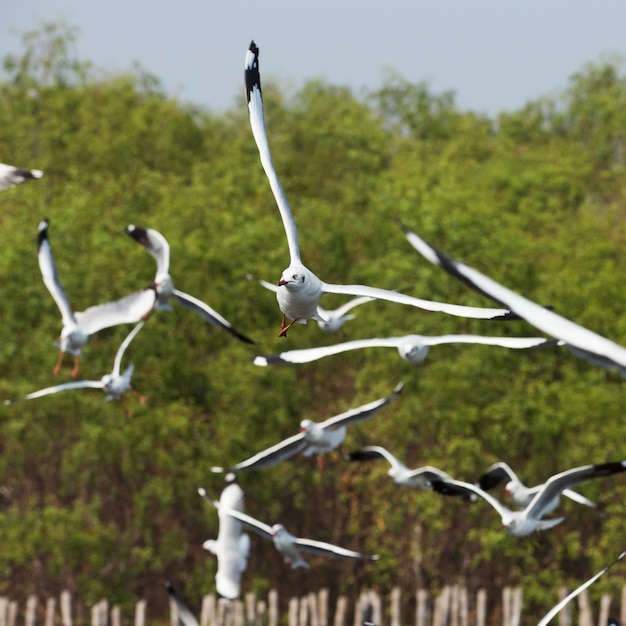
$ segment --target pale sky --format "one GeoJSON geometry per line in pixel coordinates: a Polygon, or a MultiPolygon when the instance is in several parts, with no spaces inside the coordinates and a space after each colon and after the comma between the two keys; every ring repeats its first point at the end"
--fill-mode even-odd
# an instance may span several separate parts
{"type": "Polygon", "coordinates": [[[596,63],[611,54],[626,57],[626,3],[619,0],[403,0],[317,0],[306,2],[295,0],[105,0],[26,0],[5,3],[0,26],[0,56],[21,51],[21,33],[38,28],[42,23],[61,20],[79,29],[78,56],[114,73],[131,69],[134,62],[158,77],[169,95],[217,111],[243,104],[243,60],[251,38],[259,45],[263,80],[278,80],[284,87],[294,91],[310,78],[324,78],[332,84],[350,86],[358,96],[362,89],[373,90],[382,84],[385,69],[391,69],[412,83],[427,80],[433,93],[454,90],[458,107],[492,115],[503,110],[516,110],[540,96],[557,94],[567,86],[569,77],[590,62],[596,63]]]}

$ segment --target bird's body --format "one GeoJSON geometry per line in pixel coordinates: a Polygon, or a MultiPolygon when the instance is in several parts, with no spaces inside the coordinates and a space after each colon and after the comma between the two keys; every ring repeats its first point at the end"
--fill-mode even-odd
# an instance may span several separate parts
{"type": "Polygon", "coordinates": [[[154,297],[153,291],[149,289],[137,292],[116,301],[93,306],[81,312],[74,312],[59,280],[48,236],[49,220],[41,221],[38,228],[38,259],[43,281],[60,311],[63,325],[58,342],[60,353],[53,374],[59,373],[64,353],[67,352],[75,357],[72,377],[78,376],[78,365],[82,350],[90,335],[105,328],[121,324],[136,323],[143,319],[149,310],[154,297]]]}
{"type": "MultiPolygon", "coordinates": [[[[363,560],[377,560],[379,555],[367,555],[325,542],[304,538],[297,537],[288,532],[282,524],[276,524],[270,526],[244,513],[230,509],[224,509],[225,512],[241,522],[245,526],[264,538],[272,541],[275,547],[282,556],[285,562],[293,569],[301,567],[306,568],[310,567],[301,554],[301,550],[329,557],[363,560]]],[[[221,509],[220,503],[208,497],[204,488],[199,488],[199,493],[204,499],[213,504],[216,508],[221,509]]]]}
{"type": "Polygon", "coordinates": [[[329,356],[353,350],[381,347],[388,348],[396,348],[400,357],[409,363],[414,364],[422,362],[428,354],[430,347],[438,345],[458,343],[490,345],[514,349],[527,349],[539,347],[554,346],[558,344],[558,340],[548,339],[541,337],[498,337],[474,335],[459,335],[427,336],[414,334],[397,337],[375,338],[349,341],[333,345],[286,351],[275,355],[257,355],[253,361],[255,365],[262,366],[290,363],[297,364],[311,362],[329,356]]]}
{"type": "Polygon", "coordinates": [[[444,312],[453,315],[481,319],[510,319],[510,311],[502,309],[488,309],[435,302],[412,297],[394,291],[362,285],[345,285],[326,283],[305,266],[301,259],[297,228],[292,211],[273,164],[265,126],[258,56],[260,51],[253,41],[246,53],[244,71],[246,96],[252,132],[259,152],[261,162],[280,212],[287,240],[290,258],[289,266],[282,272],[276,295],[279,307],[283,315],[283,322],[279,336],[284,336],[293,324],[305,324],[309,318],[321,322],[325,321],[319,309],[320,298],[326,293],[332,293],[385,300],[427,310],[444,312]],[[292,321],[286,324],[287,319],[292,321]]]}
{"type": "Polygon", "coordinates": [[[387,473],[394,482],[399,485],[411,487],[418,487],[424,489],[432,489],[432,480],[438,480],[444,482],[452,478],[448,473],[431,466],[424,466],[414,469],[410,469],[395,456],[385,448],[381,446],[367,446],[348,455],[348,460],[353,461],[365,461],[377,459],[384,459],[389,463],[390,467],[387,473]]]}
{"type": "Polygon", "coordinates": [[[305,456],[327,452],[336,448],[342,443],[346,435],[346,430],[349,425],[365,420],[373,416],[397,398],[403,387],[401,382],[389,396],[336,415],[322,422],[318,423],[308,419],[302,420],[300,427],[300,432],[260,452],[248,459],[231,467],[212,467],[213,472],[233,472],[248,471],[271,466],[301,453],[305,456]]]}
{"type": "Polygon", "coordinates": [[[0,191],[6,190],[30,180],[40,179],[43,175],[43,171],[36,169],[29,169],[21,168],[6,164],[0,162],[0,191]]]}
{"type": "Polygon", "coordinates": [[[445,482],[441,481],[432,481],[433,489],[446,495],[474,494],[484,500],[493,507],[501,517],[503,526],[509,534],[520,537],[525,536],[537,530],[545,530],[563,522],[563,517],[545,520],[541,519],[548,511],[555,497],[567,489],[587,480],[606,476],[626,470],[626,461],[576,467],[557,474],[548,479],[526,507],[522,510],[512,511],[503,505],[478,485],[454,480],[445,482]]]}
{"type": "Polygon", "coordinates": [[[155,258],[157,267],[153,285],[155,295],[152,309],[172,310],[170,299],[174,298],[178,304],[196,313],[209,323],[228,332],[239,340],[248,343],[255,343],[250,339],[237,331],[232,324],[206,303],[191,295],[176,289],[169,271],[170,257],[170,246],[165,237],[159,232],[153,229],[140,227],[131,224],[126,227],[125,232],[137,242],[141,244],[148,253],[155,258]]]}
{"type": "Polygon", "coordinates": [[[218,557],[218,567],[216,575],[216,588],[219,595],[230,600],[238,598],[240,594],[240,582],[242,574],[246,569],[250,546],[250,540],[248,535],[242,532],[242,522],[224,512],[230,509],[243,512],[244,502],[244,495],[240,486],[228,476],[229,483],[222,492],[220,497],[219,522],[219,532],[216,540],[208,540],[203,543],[204,548],[218,557]]]}
{"type": "MultiPolygon", "coordinates": [[[[503,462],[499,462],[490,466],[479,479],[478,483],[480,487],[486,491],[500,484],[504,484],[504,493],[511,498],[515,505],[522,509],[528,506],[537,493],[543,488],[543,483],[532,487],[526,486],[519,478],[509,465],[503,462]]],[[[577,492],[570,489],[564,489],[561,494],[574,501],[592,508],[596,508],[596,504],[583,496],[577,492]]],[[[561,492],[559,493],[544,507],[544,515],[553,511],[559,505],[561,492]]]]}

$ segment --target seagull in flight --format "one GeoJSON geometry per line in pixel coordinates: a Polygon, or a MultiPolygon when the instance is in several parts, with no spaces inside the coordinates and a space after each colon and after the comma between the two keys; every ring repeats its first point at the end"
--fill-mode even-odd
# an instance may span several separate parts
{"type": "MultiPolygon", "coordinates": [[[[95,389],[101,389],[105,394],[105,401],[120,400],[127,391],[131,391],[143,405],[147,399],[131,388],[131,378],[135,367],[131,363],[122,374],[121,371],[121,361],[126,350],[136,335],[141,329],[145,322],[141,320],[131,331],[121,344],[117,351],[112,372],[103,376],[100,380],[86,380],[74,381],[49,387],[30,393],[23,397],[24,400],[31,400],[63,391],[88,388],[95,389]]],[[[11,404],[11,400],[4,403],[11,404]]]]}
{"type": "Polygon", "coordinates": [[[455,343],[465,343],[490,345],[514,349],[525,349],[558,345],[558,340],[536,337],[499,337],[472,335],[450,335],[438,336],[407,335],[395,337],[355,340],[327,346],[291,350],[272,355],[256,355],[252,362],[258,366],[276,365],[289,363],[296,364],[308,363],[329,356],[353,350],[377,347],[396,348],[401,358],[409,363],[414,364],[422,362],[426,357],[431,346],[455,343]]]}
{"type": "Polygon", "coordinates": [[[219,519],[219,531],[217,540],[208,540],[203,543],[203,548],[217,556],[218,562],[218,567],[216,575],[216,588],[219,595],[229,600],[233,600],[239,597],[241,575],[245,571],[250,548],[250,539],[248,535],[242,532],[242,522],[227,514],[227,510],[243,511],[244,501],[244,495],[242,489],[234,480],[234,474],[229,473],[226,477],[227,485],[222,492],[219,502],[220,506],[218,511],[219,519]]]}
{"type": "Polygon", "coordinates": [[[543,307],[503,286],[480,272],[446,255],[422,239],[410,229],[400,224],[410,244],[429,261],[439,266],[475,290],[507,308],[539,330],[561,340],[575,355],[595,365],[617,371],[626,379],[626,348],[548,309],[543,307]]]}
{"type": "Polygon", "coordinates": [[[53,371],[55,375],[59,374],[65,352],[74,355],[74,367],[71,374],[74,378],[78,375],[81,352],[90,335],[105,328],[121,324],[137,323],[147,315],[154,300],[154,293],[152,288],[136,292],[117,301],[93,306],[81,312],[74,312],[59,280],[55,263],[48,235],[49,220],[45,219],[38,225],[38,261],[44,283],[61,312],[63,327],[57,344],[60,348],[60,353],[53,371]]]}
{"type": "Polygon", "coordinates": [[[248,459],[231,467],[225,468],[217,466],[212,468],[212,472],[233,472],[248,471],[271,466],[301,453],[305,456],[331,451],[338,447],[345,439],[348,425],[363,421],[373,416],[397,398],[403,389],[403,383],[399,383],[392,393],[388,396],[339,414],[319,423],[306,419],[300,423],[300,432],[260,452],[248,459]]]}
{"type": "MultiPolygon", "coordinates": [[[[317,320],[320,329],[329,333],[337,332],[346,322],[355,318],[355,314],[349,314],[349,311],[362,304],[377,299],[369,296],[362,296],[353,298],[336,309],[325,309],[318,304],[318,310],[323,320],[317,320]]],[[[267,289],[277,293],[280,287],[279,286],[248,274],[247,278],[255,281],[267,289]]]]}
{"type": "Polygon", "coordinates": [[[159,232],[153,229],[140,227],[130,224],[125,229],[126,234],[142,245],[147,252],[155,258],[157,267],[153,287],[156,295],[153,308],[158,309],[172,310],[170,303],[170,297],[174,298],[178,304],[198,314],[209,323],[228,332],[241,341],[251,343],[256,343],[236,330],[233,325],[208,305],[200,300],[175,288],[169,271],[170,253],[170,247],[165,237],[159,232]]]}
{"type": "Polygon", "coordinates": [[[28,169],[20,168],[2,163],[0,163],[0,191],[6,190],[30,180],[39,179],[43,176],[43,171],[36,169],[28,169]]]}
{"type": "Polygon", "coordinates": [[[432,481],[433,490],[446,495],[469,495],[474,494],[489,503],[501,517],[503,526],[510,535],[519,537],[528,535],[534,531],[548,529],[562,522],[564,517],[544,520],[542,518],[548,511],[554,499],[560,495],[564,490],[591,479],[608,476],[626,470],[626,461],[587,465],[567,470],[550,477],[525,508],[518,511],[511,511],[478,485],[456,480],[446,481],[432,481]]]}
{"type": "Polygon", "coordinates": [[[432,480],[438,480],[444,482],[448,480],[453,480],[451,476],[443,471],[431,466],[422,466],[411,470],[395,456],[385,448],[381,446],[374,445],[364,447],[347,455],[346,459],[350,461],[367,461],[381,459],[386,460],[389,464],[388,476],[392,478],[395,483],[399,485],[411,487],[418,487],[424,489],[432,489],[432,480]]]}
{"type": "MultiPolygon", "coordinates": [[[[527,487],[519,478],[507,463],[503,462],[497,462],[489,467],[479,479],[478,483],[481,488],[487,491],[503,483],[505,495],[510,496],[517,507],[524,508],[529,504],[538,491],[543,488],[543,484],[537,485],[533,487],[527,487]]],[[[562,495],[580,504],[593,508],[597,508],[596,504],[577,492],[570,489],[564,489],[562,495]]],[[[544,515],[552,511],[558,506],[560,498],[558,493],[554,500],[545,507],[544,515]]]]}
{"type": "Polygon", "coordinates": [[[302,263],[295,221],[285,193],[279,180],[272,161],[264,120],[259,64],[259,49],[252,40],[245,58],[245,89],[252,132],[260,155],[260,159],[279,209],[286,234],[291,263],[283,272],[278,284],[277,300],[283,316],[281,328],[278,336],[285,336],[293,324],[306,324],[308,319],[324,322],[325,320],[319,309],[319,301],[324,293],[333,293],[355,296],[365,296],[407,305],[431,311],[436,311],[467,318],[486,319],[511,319],[510,311],[503,309],[490,309],[449,304],[423,300],[393,291],[361,285],[339,285],[324,282],[302,263]]]}
{"type": "MultiPolygon", "coordinates": [[[[350,559],[367,560],[379,560],[379,555],[367,555],[325,542],[311,539],[297,537],[288,532],[283,524],[276,524],[270,526],[242,512],[231,509],[223,509],[227,514],[235,518],[252,531],[273,542],[275,547],[283,557],[285,562],[293,569],[301,567],[310,568],[309,564],[304,560],[300,552],[305,551],[329,557],[350,559]]],[[[220,510],[222,510],[219,502],[210,498],[202,487],[197,492],[206,500],[220,510]]]]}

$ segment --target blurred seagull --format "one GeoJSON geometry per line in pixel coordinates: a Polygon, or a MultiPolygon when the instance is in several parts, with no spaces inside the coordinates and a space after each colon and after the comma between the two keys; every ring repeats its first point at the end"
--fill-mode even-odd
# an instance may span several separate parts
{"type": "Polygon", "coordinates": [[[514,313],[541,331],[559,339],[577,356],[586,360],[595,365],[617,371],[626,379],[626,348],[602,336],[559,315],[512,291],[474,269],[446,255],[425,241],[405,226],[400,224],[410,244],[427,259],[480,293],[507,307],[514,313]]]}
{"type": "Polygon", "coordinates": [[[424,466],[414,469],[410,469],[383,446],[367,446],[348,454],[346,457],[348,461],[366,461],[380,459],[384,459],[390,464],[390,468],[387,473],[393,480],[396,484],[411,487],[419,487],[423,489],[432,489],[432,481],[437,480],[444,482],[448,480],[453,480],[451,476],[443,471],[431,466],[424,466]]]}
{"type": "Polygon", "coordinates": [[[301,453],[307,457],[317,453],[328,452],[338,447],[345,439],[348,426],[357,422],[363,421],[373,416],[397,398],[403,387],[403,383],[399,383],[392,393],[388,396],[339,414],[319,423],[306,419],[300,423],[300,432],[260,452],[248,459],[234,466],[226,468],[216,466],[211,468],[214,473],[248,471],[271,466],[301,453]]]}
{"type": "Polygon", "coordinates": [[[497,337],[473,335],[450,335],[438,336],[407,335],[396,337],[355,340],[334,345],[292,350],[272,355],[257,355],[253,360],[254,364],[258,366],[276,365],[289,363],[298,364],[311,362],[329,356],[353,350],[376,347],[385,347],[396,348],[401,358],[409,363],[416,364],[422,362],[426,357],[431,346],[455,343],[465,343],[490,345],[514,349],[525,349],[558,345],[558,340],[536,337],[497,337]]]}
{"type": "MultiPolygon", "coordinates": [[[[481,488],[487,491],[503,483],[505,484],[504,491],[507,496],[510,496],[513,501],[518,507],[523,508],[527,506],[538,492],[543,488],[543,484],[532,487],[526,487],[507,463],[503,462],[499,462],[490,466],[479,479],[478,483],[481,488]]],[[[577,492],[570,489],[564,489],[561,494],[565,496],[576,502],[592,508],[597,508],[596,504],[577,492]]],[[[546,506],[544,511],[544,515],[552,511],[558,506],[560,499],[560,494],[557,494],[551,503],[546,506]]]]}
{"type": "Polygon", "coordinates": [[[302,263],[300,254],[296,224],[284,191],[279,180],[272,161],[265,127],[259,67],[259,49],[252,40],[245,58],[245,89],[252,132],[260,154],[261,163],[266,174],[281,215],[287,238],[291,264],[283,272],[278,284],[277,298],[283,317],[281,329],[279,336],[284,336],[294,323],[306,324],[308,318],[320,321],[325,321],[318,307],[319,300],[324,293],[334,293],[346,295],[371,297],[411,306],[431,311],[437,311],[468,318],[487,319],[511,319],[510,311],[503,309],[489,309],[456,305],[423,300],[388,290],[360,285],[341,285],[325,283],[302,263]],[[286,318],[292,321],[286,324],[286,318]]]}
{"type": "MultiPolygon", "coordinates": [[[[623,551],[609,564],[569,594],[553,607],[539,622],[537,626],[546,626],[553,618],[557,614],[572,600],[596,581],[614,565],[623,559],[626,555],[626,551],[623,551]]],[[[608,622],[609,626],[613,626],[613,624],[619,626],[619,622],[609,617],[608,622]]]]}
{"type": "Polygon", "coordinates": [[[237,331],[229,322],[206,303],[192,296],[174,288],[172,279],[169,273],[170,247],[165,237],[158,231],[148,228],[137,227],[131,224],[125,228],[125,233],[142,245],[147,252],[155,258],[157,267],[153,285],[156,296],[153,309],[163,309],[171,311],[170,298],[174,297],[178,304],[198,314],[207,322],[228,332],[243,342],[251,343],[255,342],[237,331]]]}
{"type": "MultiPolygon", "coordinates": [[[[223,509],[227,514],[238,520],[244,525],[264,538],[273,541],[275,547],[282,555],[286,564],[290,565],[293,570],[299,567],[309,568],[310,566],[301,556],[300,551],[305,551],[330,557],[365,560],[379,560],[379,555],[366,555],[328,543],[305,538],[300,538],[290,534],[282,524],[276,524],[270,526],[244,513],[231,509],[223,509]]],[[[197,492],[206,500],[221,511],[221,506],[219,502],[210,498],[202,487],[197,492]]]]}
{"type": "Polygon", "coordinates": [[[178,595],[175,591],[170,581],[166,581],[165,586],[168,592],[170,598],[176,607],[178,619],[178,626],[199,626],[199,623],[191,611],[178,595]]]}
{"type": "MultiPolygon", "coordinates": [[[[346,322],[355,318],[355,314],[348,314],[352,309],[362,304],[377,299],[369,296],[360,296],[352,299],[336,309],[325,309],[318,305],[318,311],[323,320],[316,320],[319,326],[323,331],[331,333],[339,330],[346,322]]],[[[278,286],[248,274],[247,278],[255,281],[267,289],[277,293],[280,287],[278,286]]]]}
{"type": "Polygon", "coordinates": [[[93,306],[82,312],[73,312],[64,290],[59,280],[48,236],[49,219],[40,222],[38,229],[38,259],[43,281],[61,312],[63,327],[57,344],[61,350],[54,371],[55,376],[59,373],[65,351],[74,355],[74,367],[72,371],[72,378],[78,375],[80,354],[90,335],[105,328],[121,324],[139,322],[149,311],[154,298],[154,291],[150,289],[136,292],[117,301],[93,306]]]}
{"type": "MultiPolygon", "coordinates": [[[[105,401],[120,400],[127,391],[131,391],[143,405],[147,399],[131,388],[131,378],[135,367],[131,363],[122,374],[121,371],[121,362],[124,353],[145,322],[141,320],[132,330],[124,340],[117,351],[112,372],[103,376],[99,381],[89,380],[74,381],[49,387],[30,393],[23,397],[24,400],[34,399],[60,392],[69,390],[86,388],[101,389],[105,394],[105,401]]],[[[9,400],[4,404],[11,404],[9,400]]]]}
{"type": "Polygon", "coordinates": [[[6,190],[10,188],[23,183],[29,180],[38,179],[42,177],[44,173],[40,170],[34,169],[25,169],[1,163],[0,164],[0,191],[6,190]]]}
{"type": "Polygon", "coordinates": [[[626,461],[589,465],[570,469],[552,476],[535,495],[531,501],[522,511],[511,511],[479,486],[469,483],[453,480],[444,482],[435,480],[432,484],[434,490],[445,495],[453,495],[474,494],[489,503],[502,518],[502,525],[509,534],[520,537],[525,536],[537,530],[546,530],[562,522],[564,517],[546,520],[540,519],[546,514],[554,499],[561,494],[564,490],[591,479],[610,475],[626,470],[626,461]]]}
{"type": "Polygon", "coordinates": [[[217,540],[206,540],[202,547],[218,557],[218,567],[216,575],[216,588],[219,595],[230,600],[238,598],[240,594],[240,580],[242,574],[246,569],[250,546],[250,540],[248,535],[241,532],[242,523],[225,512],[229,510],[243,511],[244,501],[244,495],[240,486],[234,482],[234,474],[228,474],[226,478],[227,484],[220,497],[219,520],[219,530],[217,540]]]}

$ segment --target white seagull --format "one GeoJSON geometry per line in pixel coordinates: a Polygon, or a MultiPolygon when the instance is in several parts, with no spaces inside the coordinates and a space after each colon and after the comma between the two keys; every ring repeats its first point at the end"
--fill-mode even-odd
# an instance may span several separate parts
{"type": "MultiPolygon", "coordinates": [[[[273,542],[275,547],[282,555],[286,564],[290,565],[293,570],[299,567],[309,568],[310,566],[301,556],[300,551],[305,551],[330,557],[365,560],[379,560],[379,555],[366,555],[325,542],[304,538],[300,538],[290,534],[282,524],[276,524],[270,526],[244,513],[231,509],[224,509],[225,512],[259,535],[273,542]]],[[[219,502],[210,498],[202,487],[197,490],[201,496],[221,511],[221,506],[219,502]]]]}
{"type": "MultiPolygon", "coordinates": [[[[543,488],[543,484],[537,485],[533,487],[527,487],[519,478],[507,463],[503,462],[497,462],[489,467],[478,480],[478,485],[486,491],[504,483],[504,489],[505,495],[510,496],[515,505],[521,508],[526,507],[531,501],[538,491],[543,488]]],[[[562,495],[580,504],[593,508],[597,508],[597,504],[588,499],[577,492],[570,489],[563,489],[562,495]]],[[[544,515],[552,511],[558,506],[560,498],[560,494],[557,494],[552,502],[545,507],[544,515]]]]}
{"type": "Polygon", "coordinates": [[[174,298],[178,304],[196,313],[209,323],[228,332],[243,342],[251,343],[255,342],[239,332],[223,317],[207,304],[195,297],[174,288],[172,279],[169,273],[170,253],[170,247],[165,237],[159,232],[153,229],[140,227],[130,224],[124,230],[129,236],[142,245],[147,252],[155,258],[157,267],[153,287],[156,294],[154,309],[163,309],[171,311],[170,298],[174,298]]]}
{"type": "MultiPolygon", "coordinates": [[[[49,387],[30,393],[23,397],[24,400],[34,399],[60,392],[69,390],[89,388],[94,389],[101,389],[105,394],[105,401],[120,400],[127,391],[131,391],[143,405],[147,399],[132,389],[131,380],[135,365],[130,364],[122,374],[121,369],[121,361],[126,350],[145,322],[141,320],[131,331],[119,347],[115,357],[113,369],[110,373],[105,375],[99,380],[86,380],[74,381],[49,387]]],[[[11,404],[9,400],[4,404],[11,404]]]]}
{"type": "Polygon", "coordinates": [[[228,468],[216,466],[211,468],[213,472],[233,472],[248,471],[271,466],[301,453],[307,457],[312,455],[331,451],[338,447],[345,439],[348,426],[372,417],[398,397],[402,390],[404,383],[399,383],[392,393],[388,396],[336,415],[322,422],[317,423],[307,419],[300,421],[300,432],[260,452],[248,459],[228,468]]]}
{"type": "Polygon", "coordinates": [[[435,491],[447,495],[453,495],[474,494],[489,503],[502,518],[502,525],[509,534],[520,537],[525,536],[537,530],[546,530],[562,522],[564,517],[542,520],[553,500],[565,490],[590,479],[607,476],[626,470],[626,461],[593,465],[588,465],[570,469],[555,475],[548,479],[526,507],[519,511],[512,511],[503,505],[486,491],[473,484],[455,480],[447,481],[433,481],[432,486],[435,491]]]}
{"type": "Polygon", "coordinates": [[[240,582],[242,574],[246,569],[250,546],[250,539],[248,535],[242,532],[242,525],[240,521],[229,515],[224,511],[229,510],[243,511],[244,501],[244,495],[240,486],[234,481],[234,474],[228,474],[226,478],[228,483],[220,496],[219,525],[218,540],[208,540],[203,543],[203,548],[217,556],[218,562],[218,567],[216,575],[216,588],[219,595],[230,600],[234,600],[240,596],[240,582]]]}
{"type": "MultiPolygon", "coordinates": [[[[376,300],[376,298],[365,296],[361,296],[353,298],[336,309],[325,309],[318,304],[318,311],[323,320],[316,320],[321,330],[330,333],[337,332],[346,322],[355,318],[355,314],[347,314],[354,308],[364,303],[376,300]]],[[[280,287],[276,285],[248,274],[247,278],[255,281],[267,289],[277,293],[280,287]]]]}
{"type": "Polygon", "coordinates": [[[341,285],[325,283],[302,263],[300,254],[296,224],[284,191],[279,180],[272,161],[265,127],[259,67],[259,50],[253,40],[250,45],[245,58],[245,89],[252,132],[259,151],[261,163],[266,174],[281,215],[287,238],[291,264],[283,272],[278,284],[277,298],[283,317],[282,325],[279,336],[284,336],[294,323],[306,324],[307,319],[325,321],[317,306],[323,293],[334,293],[355,296],[366,296],[411,306],[431,311],[437,311],[468,318],[487,319],[511,319],[510,311],[503,309],[492,309],[463,306],[429,301],[412,297],[393,291],[361,285],[341,285]],[[285,318],[290,319],[290,324],[286,323],[285,318]]]}
{"type": "Polygon", "coordinates": [[[6,190],[10,188],[30,180],[42,178],[43,174],[42,170],[20,168],[2,163],[0,163],[0,191],[6,190]]]}
{"type": "Polygon", "coordinates": [[[575,355],[586,360],[595,365],[619,372],[622,376],[626,378],[626,348],[550,310],[545,308],[505,287],[476,270],[446,255],[425,241],[405,226],[401,225],[410,244],[427,259],[480,293],[501,304],[538,329],[564,342],[575,355]]]}
{"type": "Polygon", "coordinates": [[[396,348],[401,358],[412,364],[420,363],[425,359],[431,346],[455,343],[461,343],[491,345],[513,349],[525,349],[558,345],[559,341],[540,337],[498,337],[474,335],[458,335],[426,336],[414,334],[402,336],[385,338],[374,338],[350,341],[333,345],[291,350],[272,355],[257,355],[253,360],[254,364],[258,366],[276,365],[289,363],[294,364],[308,363],[329,356],[353,350],[378,347],[391,348],[396,348]]]}
{"type": "Polygon", "coordinates": [[[54,375],[59,373],[65,351],[75,356],[72,377],[78,376],[79,361],[82,350],[90,335],[105,328],[121,324],[137,323],[149,313],[154,297],[154,291],[150,289],[136,292],[117,301],[93,306],[82,312],[73,312],[58,276],[57,271],[48,236],[49,220],[45,219],[38,225],[38,259],[43,281],[61,312],[63,327],[57,344],[60,348],[60,353],[54,369],[54,375]]]}
{"type": "MultiPolygon", "coordinates": [[[[553,618],[557,614],[572,600],[596,581],[614,565],[623,559],[626,555],[626,551],[622,551],[609,565],[606,566],[574,590],[553,607],[539,622],[537,626],[546,626],[553,618]]],[[[609,618],[609,626],[615,622],[610,618],[609,618]]]]}
{"type": "Polygon", "coordinates": [[[438,480],[444,482],[448,480],[453,480],[451,476],[443,471],[431,466],[422,466],[411,470],[395,456],[385,448],[381,446],[374,445],[364,447],[347,455],[346,458],[350,461],[366,461],[380,459],[386,460],[390,465],[388,472],[388,476],[392,478],[395,483],[399,485],[411,487],[418,487],[424,489],[432,489],[432,480],[438,480]]]}
{"type": "Polygon", "coordinates": [[[177,612],[179,626],[199,626],[199,623],[191,611],[178,595],[175,591],[170,581],[166,581],[165,586],[171,600],[175,604],[177,612]]]}

